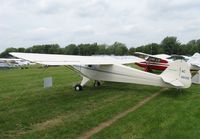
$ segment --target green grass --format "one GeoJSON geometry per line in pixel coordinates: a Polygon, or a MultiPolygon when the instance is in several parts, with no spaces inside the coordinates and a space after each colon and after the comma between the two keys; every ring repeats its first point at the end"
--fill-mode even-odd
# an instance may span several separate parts
{"type": "Polygon", "coordinates": [[[106,128],[97,134],[91,137],[95,139],[109,138],[114,139],[119,138],[130,139],[128,138],[141,139],[145,138],[152,139],[196,139],[200,138],[200,94],[199,89],[200,91],[200,85],[193,85],[192,88],[183,91],[182,93],[178,92],[174,92],[174,90],[169,90],[164,92],[158,97],[151,101],[141,108],[134,112],[129,114],[112,125],[110,127],[106,128]]]}
{"type": "Polygon", "coordinates": [[[98,124],[131,107],[144,98],[160,90],[160,87],[154,87],[130,84],[112,83],[103,83],[101,87],[95,88],[94,89],[92,81],[87,85],[82,92],[75,92],[72,85],[80,81],[80,77],[72,71],[64,67],[54,67],[46,69],[36,67],[21,70],[20,69],[0,70],[0,138],[4,139],[9,138],[21,138],[25,139],[52,138],[76,138],[93,127],[97,126],[98,124]],[[53,76],[54,85],[52,88],[44,89],[43,86],[43,77],[53,76]]]}
{"type": "MultiPolygon", "coordinates": [[[[48,139],[61,138],[75,138],[92,128],[135,105],[144,98],[160,90],[159,87],[144,86],[140,85],[116,83],[103,83],[101,87],[95,88],[93,86],[93,82],[91,82],[86,86],[82,92],[75,92],[72,85],[80,81],[80,77],[72,71],[64,67],[54,67],[46,69],[35,67],[21,70],[20,69],[0,70],[0,138],[5,139],[9,138],[26,139],[34,139],[43,138],[48,139]],[[54,85],[52,88],[44,89],[43,86],[43,77],[53,76],[54,85]]],[[[196,139],[200,138],[200,85],[192,85],[192,87],[181,92],[178,92],[174,89],[169,89],[140,108],[124,117],[95,135],[91,138],[106,138],[114,138],[112,139],[121,138],[127,139],[132,138],[140,139],[142,138],[159,139],[189,139],[196,139]]]]}

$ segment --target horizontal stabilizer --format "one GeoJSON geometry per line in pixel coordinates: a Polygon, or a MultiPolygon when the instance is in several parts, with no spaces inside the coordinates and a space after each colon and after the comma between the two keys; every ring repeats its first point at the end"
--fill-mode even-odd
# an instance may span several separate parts
{"type": "Polygon", "coordinates": [[[170,80],[166,80],[170,78],[163,78],[162,78],[165,82],[177,87],[183,87],[184,86],[179,80],[175,80],[171,81],[171,78],[170,80]]]}

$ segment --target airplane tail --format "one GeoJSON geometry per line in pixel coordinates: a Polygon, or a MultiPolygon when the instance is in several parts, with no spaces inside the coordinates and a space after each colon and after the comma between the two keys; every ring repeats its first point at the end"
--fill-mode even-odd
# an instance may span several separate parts
{"type": "Polygon", "coordinates": [[[189,88],[191,85],[191,75],[189,66],[185,61],[181,60],[178,60],[174,62],[169,65],[165,71],[160,75],[164,82],[165,82],[175,87],[176,88],[189,88]]]}
{"type": "Polygon", "coordinates": [[[200,54],[199,53],[195,53],[189,60],[188,62],[192,65],[199,67],[200,67],[200,54]]]}

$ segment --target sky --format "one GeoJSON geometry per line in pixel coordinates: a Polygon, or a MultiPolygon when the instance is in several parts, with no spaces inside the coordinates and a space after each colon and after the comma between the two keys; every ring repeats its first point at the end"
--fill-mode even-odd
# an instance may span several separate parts
{"type": "Polygon", "coordinates": [[[159,43],[167,36],[177,36],[179,42],[184,43],[194,39],[200,39],[200,0],[0,0],[0,53],[9,47],[25,47],[25,48],[40,44],[50,44],[54,43],[58,44],[62,47],[72,43],[78,44],[83,43],[92,43],[96,42],[101,44],[105,43],[108,44],[112,44],[116,41],[124,43],[129,47],[136,47],[154,42],[159,43]]]}

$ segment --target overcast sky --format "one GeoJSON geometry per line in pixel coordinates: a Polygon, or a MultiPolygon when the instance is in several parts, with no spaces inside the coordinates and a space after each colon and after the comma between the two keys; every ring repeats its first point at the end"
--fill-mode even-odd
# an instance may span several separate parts
{"type": "Polygon", "coordinates": [[[57,43],[62,47],[63,47],[71,43],[94,43],[92,42],[112,44],[116,41],[125,43],[128,47],[137,46],[154,42],[160,43],[165,36],[177,36],[180,42],[185,43],[193,39],[200,39],[200,0],[0,0],[0,53],[8,47],[29,47],[36,44],[57,43]]]}

